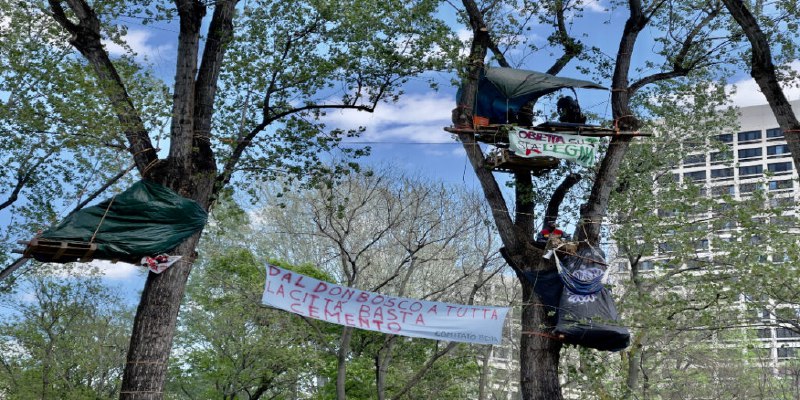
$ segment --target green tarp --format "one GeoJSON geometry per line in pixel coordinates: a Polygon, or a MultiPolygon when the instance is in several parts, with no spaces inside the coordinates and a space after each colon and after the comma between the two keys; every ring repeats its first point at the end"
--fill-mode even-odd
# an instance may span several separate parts
{"type": "Polygon", "coordinates": [[[561,77],[534,71],[506,68],[486,68],[480,78],[475,107],[475,115],[488,118],[490,123],[495,124],[520,123],[527,125],[532,121],[520,121],[518,115],[521,107],[527,103],[540,97],[564,88],[605,89],[607,88],[590,81],[561,77]]]}
{"type": "Polygon", "coordinates": [[[485,76],[506,98],[511,99],[532,94],[537,95],[542,95],[563,88],[607,89],[605,87],[590,81],[556,76],[539,72],[526,70],[507,68],[486,68],[485,76]]]}
{"type": "Polygon", "coordinates": [[[92,243],[97,244],[97,250],[93,253],[93,258],[137,261],[141,257],[161,254],[169,251],[205,226],[207,219],[207,213],[197,202],[183,197],[168,188],[158,184],[142,180],[136,183],[125,191],[97,205],[83,209],[71,215],[56,227],[43,233],[40,238],[57,241],[92,243]]]}

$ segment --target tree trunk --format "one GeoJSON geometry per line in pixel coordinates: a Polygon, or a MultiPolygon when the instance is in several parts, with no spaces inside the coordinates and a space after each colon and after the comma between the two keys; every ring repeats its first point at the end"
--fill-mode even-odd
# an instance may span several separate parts
{"type": "Polygon", "coordinates": [[[194,250],[200,236],[198,232],[178,247],[175,254],[185,257],[160,274],[149,273],[136,314],[123,377],[120,399],[161,399],[163,395],[162,390],[167,370],[170,351],[177,321],[177,317],[194,256],[194,250]]]}
{"type": "Polygon", "coordinates": [[[522,333],[520,347],[520,392],[523,400],[559,400],[563,398],[561,392],[558,372],[561,343],[551,338],[544,333],[542,327],[548,325],[546,318],[546,311],[534,293],[532,285],[522,284],[524,304],[522,310],[522,333]]]}
{"type": "Polygon", "coordinates": [[[339,350],[337,354],[337,371],[336,390],[337,400],[342,400],[346,399],[346,368],[347,356],[349,353],[353,331],[353,327],[344,327],[342,333],[339,350]]]}
{"type": "Polygon", "coordinates": [[[492,354],[493,346],[489,345],[485,347],[482,355],[481,370],[479,377],[479,385],[478,400],[486,400],[486,388],[490,377],[490,373],[489,360],[492,354]]]}
{"type": "Polygon", "coordinates": [[[722,0],[726,7],[745,33],[752,46],[751,75],[754,79],[765,96],[775,117],[785,136],[796,170],[800,171],[800,124],[778,81],[767,37],[760,28],[757,20],[741,0],[722,0]]]}

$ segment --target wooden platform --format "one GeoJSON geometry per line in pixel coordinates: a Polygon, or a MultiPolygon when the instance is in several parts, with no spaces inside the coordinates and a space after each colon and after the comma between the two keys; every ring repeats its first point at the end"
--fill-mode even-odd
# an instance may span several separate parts
{"type": "Polygon", "coordinates": [[[41,262],[61,262],[61,263],[78,261],[85,262],[91,261],[95,251],[97,250],[97,243],[89,243],[56,241],[38,238],[35,238],[28,242],[22,241],[17,243],[26,245],[25,250],[14,250],[13,252],[22,254],[24,258],[33,258],[41,262]]]}
{"type": "MultiPolygon", "coordinates": [[[[555,122],[545,122],[545,123],[530,127],[520,127],[524,129],[530,129],[545,132],[554,132],[593,137],[626,136],[644,137],[653,136],[649,133],[633,132],[622,132],[609,128],[593,125],[589,125],[555,122]]],[[[503,144],[508,144],[508,134],[506,128],[511,125],[487,125],[474,128],[467,128],[445,127],[444,130],[450,133],[470,133],[474,134],[477,141],[498,146],[503,148],[503,144]]]]}
{"type": "Polygon", "coordinates": [[[487,164],[493,171],[513,173],[514,172],[530,172],[535,174],[539,172],[557,168],[561,160],[551,157],[538,157],[530,158],[520,157],[515,155],[507,149],[499,149],[487,155],[487,164]]]}

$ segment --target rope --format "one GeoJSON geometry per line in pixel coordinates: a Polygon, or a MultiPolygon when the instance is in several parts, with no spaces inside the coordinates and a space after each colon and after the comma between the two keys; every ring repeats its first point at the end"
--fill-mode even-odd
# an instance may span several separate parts
{"type": "Polygon", "coordinates": [[[555,335],[544,332],[530,331],[522,331],[519,333],[526,335],[532,335],[544,337],[559,341],[563,341],[564,339],[563,335],[555,335]]]}
{"type": "Polygon", "coordinates": [[[90,244],[93,243],[96,236],[110,209],[117,195],[115,194],[111,199],[102,217],[89,242],[90,244]]]}

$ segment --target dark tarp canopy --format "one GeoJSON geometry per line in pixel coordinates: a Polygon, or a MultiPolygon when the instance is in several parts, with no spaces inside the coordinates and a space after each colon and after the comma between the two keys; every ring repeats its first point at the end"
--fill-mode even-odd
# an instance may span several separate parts
{"type": "MultiPolygon", "coordinates": [[[[56,227],[43,233],[39,238],[54,241],[88,243],[95,243],[97,248],[93,253],[92,258],[117,260],[136,261],[141,257],[161,254],[169,251],[205,226],[207,219],[207,213],[197,202],[183,197],[168,188],[158,184],[142,180],[136,183],[125,191],[97,205],[83,209],[69,216],[56,227]]],[[[41,261],[55,261],[44,256],[38,256],[34,250],[33,256],[41,261]]]]}
{"type": "Polygon", "coordinates": [[[590,81],[561,77],[539,72],[508,68],[486,68],[479,81],[475,110],[475,115],[488,118],[491,124],[501,124],[517,122],[517,116],[521,107],[539,97],[565,88],[608,89],[590,81]]]}

